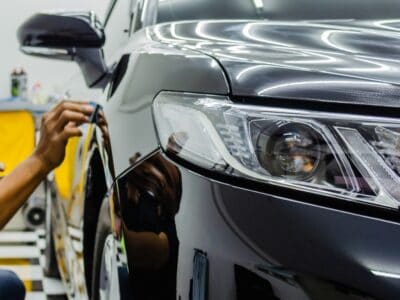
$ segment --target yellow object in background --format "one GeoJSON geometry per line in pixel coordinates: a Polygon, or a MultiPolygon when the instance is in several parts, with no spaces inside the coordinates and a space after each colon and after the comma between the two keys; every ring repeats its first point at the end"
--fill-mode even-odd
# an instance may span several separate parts
{"type": "Polygon", "coordinates": [[[20,163],[25,159],[33,152],[35,145],[35,124],[34,119],[31,113],[26,111],[9,111],[5,112],[0,112],[0,162],[4,163],[5,169],[4,171],[0,171],[0,177],[3,177],[8,174],[20,163]]]}
{"type": "Polygon", "coordinates": [[[72,184],[74,172],[75,157],[78,143],[79,141],[79,137],[70,139],[67,145],[65,158],[63,162],[55,171],[55,182],[58,193],[59,196],[64,199],[70,199],[71,196],[72,184]]]}

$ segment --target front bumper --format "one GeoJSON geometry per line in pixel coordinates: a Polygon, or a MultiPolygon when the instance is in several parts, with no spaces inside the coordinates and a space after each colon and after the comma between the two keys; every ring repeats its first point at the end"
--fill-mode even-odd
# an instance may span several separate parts
{"type": "Polygon", "coordinates": [[[183,191],[179,210],[175,219],[178,239],[180,243],[177,273],[177,294],[186,300],[187,295],[208,294],[209,299],[397,299],[400,292],[400,225],[394,222],[374,218],[263,193],[248,190],[212,180],[194,173],[180,166],[183,191]],[[198,283],[195,278],[200,274],[209,278],[198,283]],[[198,265],[199,252],[203,262],[198,265]]]}

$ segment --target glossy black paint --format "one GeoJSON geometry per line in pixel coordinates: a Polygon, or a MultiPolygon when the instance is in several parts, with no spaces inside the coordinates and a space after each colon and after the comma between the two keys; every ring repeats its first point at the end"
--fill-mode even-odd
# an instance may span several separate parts
{"type": "Polygon", "coordinates": [[[55,14],[37,13],[22,24],[18,30],[17,36],[21,46],[39,47],[56,48],[61,49],[77,47],[80,48],[101,48],[105,42],[105,36],[102,26],[92,13],[63,13],[55,14]]]}
{"type": "MultiPolygon", "coordinates": [[[[179,246],[176,228],[175,217],[179,210],[182,191],[181,175],[177,167],[165,159],[162,155],[158,153],[142,162],[117,180],[117,184],[122,220],[123,233],[128,259],[128,263],[134,299],[176,299],[176,282],[179,246]]],[[[140,155],[136,155],[131,158],[130,163],[134,165],[140,155]]]]}
{"type": "Polygon", "coordinates": [[[253,192],[195,174],[190,170],[173,163],[160,152],[156,152],[140,161],[140,155],[135,155],[131,161],[134,165],[117,180],[120,209],[116,215],[121,221],[132,285],[136,299],[329,299],[395,299],[400,291],[400,284],[396,279],[374,274],[378,272],[395,274],[399,263],[397,251],[400,245],[395,237],[400,229],[399,224],[289,199],[266,193],[253,192]],[[163,234],[167,239],[163,243],[163,234]]]}
{"type": "MultiPolygon", "coordinates": [[[[223,21],[225,6],[216,1],[203,1],[221,10],[211,10],[199,1],[165,1],[160,2],[160,19],[173,22],[148,27],[134,35],[114,63],[120,62],[108,87],[109,97],[105,110],[109,125],[94,144],[101,149],[102,165],[108,182],[115,179],[113,187],[109,183],[114,236],[125,247],[121,256],[125,256],[135,300],[160,299],[198,300],[213,299],[351,300],[368,299],[398,299],[400,291],[399,215],[397,211],[380,211],[374,208],[346,203],[342,200],[317,197],[230,177],[220,177],[157,150],[157,138],[153,125],[151,107],[154,97],[162,90],[229,95],[233,101],[250,102],[255,105],[290,105],[315,110],[380,114],[382,106],[396,118],[399,107],[399,20],[357,21],[353,20],[331,21],[223,21]],[[195,15],[205,19],[208,13],[221,20],[175,22],[195,15]],[[167,15],[173,4],[183,14],[167,15]],[[191,9],[197,5],[202,8],[197,15],[191,9]]],[[[251,15],[250,2],[234,1],[235,8],[228,13],[240,15],[240,8],[247,7],[246,13],[251,15]]],[[[148,17],[156,15],[147,6],[148,17]]]]}
{"type": "Polygon", "coordinates": [[[321,0],[317,2],[314,0],[299,0],[295,1],[289,0],[205,0],[198,1],[182,0],[163,0],[158,2],[157,23],[181,21],[206,20],[269,20],[288,21],[311,20],[350,20],[395,19],[399,18],[400,3],[396,0],[381,0],[378,2],[374,0],[354,0],[350,1],[344,0],[321,0]]]}
{"type": "Polygon", "coordinates": [[[21,25],[18,31],[17,36],[23,53],[30,55],[61,60],[73,60],[77,62],[83,74],[87,86],[92,88],[99,87],[104,87],[109,81],[109,71],[105,62],[102,48],[105,42],[105,36],[103,28],[93,12],[88,13],[67,13],[51,14],[39,13],[34,15],[21,25]]]}
{"type": "MultiPolygon", "coordinates": [[[[400,283],[396,276],[399,272],[400,258],[397,254],[399,247],[396,236],[400,233],[398,212],[381,213],[373,208],[368,210],[323,198],[313,199],[305,193],[291,193],[266,186],[262,188],[248,182],[226,178],[216,178],[170,156],[180,171],[182,182],[182,195],[179,209],[174,218],[179,246],[176,273],[169,273],[177,281],[171,281],[170,291],[176,289],[176,299],[247,299],[295,299],[396,299],[400,291],[400,283]],[[193,278],[204,278],[208,284],[193,284],[193,278]],[[200,260],[198,253],[205,254],[200,260]]],[[[297,24],[288,22],[200,21],[196,22],[180,22],[158,25],[148,30],[152,39],[168,46],[198,51],[217,59],[229,80],[231,97],[235,100],[252,101],[260,105],[288,103],[301,107],[304,100],[312,110],[318,110],[319,105],[346,113],[346,107],[370,108],[369,115],[376,106],[398,109],[398,79],[396,75],[399,70],[397,48],[384,43],[377,49],[365,42],[369,39],[383,39],[394,44],[398,40],[394,30],[379,29],[375,22],[323,22],[304,22],[297,24]],[[349,45],[357,45],[357,53],[349,53],[340,48],[340,37],[349,45]],[[335,35],[334,44],[324,43],[320,36],[335,35]],[[257,29],[248,36],[243,33],[252,26],[257,29]],[[355,34],[347,33],[351,25],[355,34]],[[360,38],[357,44],[354,35],[360,38]],[[282,86],[288,81],[287,89],[282,86]]],[[[130,262],[131,277],[135,275],[134,243],[132,239],[127,245],[127,257],[130,262]]],[[[143,125],[135,120],[138,111],[132,110],[131,128],[143,125]]],[[[133,222],[137,216],[122,214],[123,223],[133,222]]],[[[122,107],[136,103],[132,97],[131,103],[126,98],[122,107]]],[[[153,81],[162,80],[160,71],[153,81]]],[[[145,166],[152,158],[141,160],[145,166]]],[[[130,149],[137,149],[141,146],[132,145],[130,149]]],[[[118,88],[124,86],[124,78],[118,88]]],[[[165,190],[174,188],[170,184],[165,190]]],[[[361,109],[357,113],[367,113],[361,109]]]]}
{"type": "MultiPolygon", "coordinates": [[[[150,293],[148,298],[139,287],[137,297],[141,299],[158,299],[158,286],[173,299],[345,299],[396,299],[400,291],[399,269],[400,263],[398,236],[400,232],[399,213],[344,203],[340,200],[287,191],[227,177],[218,177],[177,159],[174,155],[165,156],[159,153],[144,158],[136,157],[137,163],[116,182],[126,184],[128,176],[133,186],[145,186],[139,173],[146,174],[154,186],[163,186],[158,193],[147,193],[141,200],[148,201],[153,213],[136,214],[137,209],[131,205],[126,187],[119,187],[121,209],[118,214],[124,227],[121,231],[127,246],[126,252],[131,276],[142,276],[143,270],[136,265],[145,263],[150,256],[144,256],[138,262],[134,222],[146,220],[154,226],[158,209],[156,204],[169,197],[167,191],[182,187],[179,209],[173,217],[174,231],[171,238],[180,245],[167,262],[174,265],[169,270],[168,288],[159,284],[162,271],[141,284],[150,293]],[[180,171],[181,184],[161,183],[144,170],[154,163],[155,158],[180,171]]],[[[121,109],[126,112],[126,129],[133,143],[124,143],[132,154],[147,145],[151,147],[155,134],[151,129],[144,139],[134,128],[147,128],[153,121],[138,118],[150,105],[157,92],[152,92],[146,87],[143,101],[139,107],[136,100],[141,98],[140,79],[128,75],[140,70],[142,74],[152,74],[152,82],[161,90],[193,91],[194,87],[183,87],[194,81],[178,81],[182,86],[176,87],[168,83],[165,70],[176,66],[176,59],[191,55],[180,49],[188,49],[214,58],[227,75],[231,99],[265,106],[291,103],[297,107],[307,103],[307,108],[318,110],[321,106],[329,110],[344,112],[350,107],[359,108],[357,113],[373,115],[377,106],[396,112],[400,106],[397,99],[399,94],[397,73],[399,69],[397,48],[380,43],[379,51],[373,46],[366,44],[367,37],[397,42],[395,30],[378,29],[374,22],[319,22],[191,21],[157,25],[147,30],[153,41],[161,42],[162,46],[152,46],[142,58],[131,57],[124,78],[118,80],[119,84],[109,102],[113,109],[107,112],[111,116],[121,109]],[[341,37],[348,45],[358,44],[357,53],[349,53],[337,47],[341,37]],[[361,40],[345,39],[351,25],[361,40]],[[320,36],[335,35],[334,44],[324,43],[320,36]],[[125,96],[121,103],[115,103],[117,94],[123,90],[125,96]],[[159,66],[156,72],[144,72],[152,69],[153,64],[159,66]]],[[[165,260],[165,252],[152,253],[152,263],[165,260]]],[[[111,134],[121,134],[121,130],[111,129],[111,134]]],[[[159,178],[169,177],[162,172],[157,172],[159,178]]],[[[164,229],[153,229],[152,233],[161,233],[164,229]]],[[[126,152],[118,148],[120,155],[126,152]]]]}
{"type": "Polygon", "coordinates": [[[358,21],[353,20],[319,21],[215,21],[211,20],[195,22],[179,22],[156,26],[152,32],[153,38],[158,41],[198,50],[216,58],[225,70],[230,82],[233,96],[301,100],[393,107],[399,107],[400,85],[400,38],[398,34],[400,22],[392,20],[358,21]]]}
{"type": "Polygon", "coordinates": [[[312,205],[303,205],[299,202],[267,194],[259,195],[247,191],[243,191],[224,185],[214,184],[214,191],[222,213],[228,222],[248,244],[267,260],[264,266],[258,266],[268,273],[277,273],[282,272],[291,273],[294,279],[306,292],[311,299],[351,299],[355,294],[362,298],[391,299],[399,293],[400,286],[396,280],[374,275],[372,272],[385,270],[389,273],[397,269],[399,264],[396,252],[400,245],[396,239],[383,237],[382,234],[393,237],[399,229],[399,225],[355,214],[345,213],[312,205]]]}

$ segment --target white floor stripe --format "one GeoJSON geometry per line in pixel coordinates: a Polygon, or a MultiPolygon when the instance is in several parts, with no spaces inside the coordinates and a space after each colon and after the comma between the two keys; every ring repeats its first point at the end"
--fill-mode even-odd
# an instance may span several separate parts
{"type": "Polygon", "coordinates": [[[44,277],[43,271],[43,267],[46,259],[44,255],[41,255],[41,250],[45,249],[46,246],[44,237],[39,237],[39,235],[44,235],[44,231],[37,231],[33,232],[0,232],[0,259],[24,259],[39,258],[39,265],[0,265],[0,269],[7,269],[13,271],[24,281],[41,281],[43,286],[43,292],[29,292],[26,296],[26,300],[45,300],[47,299],[46,295],[53,296],[61,296],[65,295],[65,289],[61,280],[44,277]],[[33,243],[33,245],[22,245],[25,243],[33,243]],[[8,245],[11,244],[15,244],[18,243],[18,245],[8,245]]]}
{"type": "Polygon", "coordinates": [[[38,240],[38,236],[36,233],[32,232],[1,232],[0,235],[0,243],[17,243],[15,242],[22,243],[35,242],[38,240]]]}
{"type": "Polygon", "coordinates": [[[18,258],[22,259],[31,258],[39,258],[40,254],[40,253],[39,249],[35,246],[1,246],[0,249],[0,258],[5,259],[11,259],[18,258]]]}
{"type": "Polygon", "coordinates": [[[8,265],[6,266],[0,266],[0,269],[5,269],[10,270],[14,272],[23,280],[42,280],[43,278],[43,272],[41,267],[39,266],[25,265],[8,265]]]}
{"type": "Polygon", "coordinates": [[[29,294],[28,292],[25,298],[25,300],[45,300],[47,299],[46,295],[42,292],[30,292],[29,294]]]}
{"type": "Polygon", "coordinates": [[[45,234],[46,234],[44,229],[39,229],[35,230],[36,233],[41,236],[45,236],[45,234]]]}
{"type": "Polygon", "coordinates": [[[37,245],[40,250],[44,250],[46,247],[46,243],[45,239],[40,239],[37,241],[37,245]]]}
{"type": "Polygon", "coordinates": [[[43,281],[43,289],[46,295],[64,295],[65,293],[64,285],[63,284],[61,280],[58,280],[50,278],[44,278],[43,281]]]}
{"type": "Polygon", "coordinates": [[[46,267],[45,266],[45,256],[41,255],[39,258],[39,263],[42,268],[46,267]]]}

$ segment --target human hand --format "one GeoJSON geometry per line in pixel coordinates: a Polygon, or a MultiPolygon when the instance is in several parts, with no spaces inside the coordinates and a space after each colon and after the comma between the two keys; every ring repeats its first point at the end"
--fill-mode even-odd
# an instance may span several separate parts
{"type": "Polygon", "coordinates": [[[79,126],[89,121],[89,118],[93,111],[93,107],[84,102],[67,101],[63,101],[43,116],[40,132],[40,139],[34,152],[33,156],[39,159],[42,164],[42,170],[45,174],[49,172],[60,165],[64,159],[65,155],[65,150],[68,140],[72,137],[76,137],[83,136],[79,126]]]}
{"type": "MultiPolygon", "coordinates": [[[[163,215],[172,219],[177,212],[178,212],[180,204],[181,184],[181,176],[179,171],[176,166],[163,157],[161,154],[157,154],[141,163],[131,171],[128,176],[127,187],[128,198],[136,205],[138,204],[143,193],[149,194],[156,199],[160,206],[158,214],[159,216],[163,215]]],[[[141,156],[138,152],[129,160],[133,164],[141,156]]]]}
{"type": "Polygon", "coordinates": [[[110,157],[112,156],[111,151],[111,145],[110,136],[109,132],[108,123],[103,111],[101,111],[98,113],[97,120],[97,125],[100,129],[102,134],[103,140],[103,145],[109,156],[110,157]]]}

